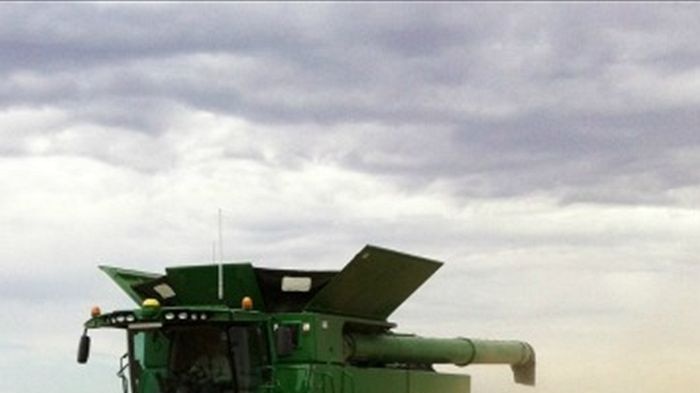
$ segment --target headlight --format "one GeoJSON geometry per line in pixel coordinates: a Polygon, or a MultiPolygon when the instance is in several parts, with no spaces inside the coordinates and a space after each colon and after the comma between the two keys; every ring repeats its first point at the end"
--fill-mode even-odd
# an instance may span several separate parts
{"type": "Polygon", "coordinates": [[[167,312],[169,313],[166,313],[164,317],[165,317],[166,320],[171,320],[175,319],[175,314],[171,312],[167,312]]]}
{"type": "Polygon", "coordinates": [[[189,315],[185,312],[181,312],[178,314],[178,318],[181,320],[186,320],[188,316],[189,315]]]}

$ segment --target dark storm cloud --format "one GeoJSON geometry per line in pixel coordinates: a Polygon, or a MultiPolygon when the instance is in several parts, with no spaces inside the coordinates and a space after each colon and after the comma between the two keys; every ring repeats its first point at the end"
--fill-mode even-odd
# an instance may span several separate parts
{"type": "Polygon", "coordinates": [[[698,91],[688,87],[698,73],[698,7],[692,4],[648,5],[591,4],[546,5],[400,4],[357,4],[133,5],[44,5],[0,6],[0,105],[6,108],[54,106],[66,111],[70,122],[94,124],[130,132],[162,135],[172,128],[174,114],[191,108],[242,118],[255,124],[296,129],[303,146],[285,146],[283,137],[276,142],[288,164],[329,154],[351,169],[387,176],[415,190],[435,181],[448,181],[459,195],[510,196],[543,191],[568,201],[667,202],[666,190],[698,184],[694,169],[700,159],[689,147],[697,146],[698,91]],[[342,134],[343,144],[323,153],[313,148],[320,138],[342,134]],[[352,130],[366,125],[380,128],[374,134],[352,130]],[[632,191],[619,196],[620,186],[632,191]]]}
{"type": "Polygon", "coordinates": [[[4,67],[13,67],[13,59],[17,65],[36,67],[46,63],[78,65],[80,61],[92,62],[127,58],[160,57],[167,54],[199,52],[266,52],[293,58],[300,63],[309,64],[323,60],[333,62],[331,58],[323,55],[334,48],[342,54],[342,46],[363,47],[378,47],[406,55],[437,54],[447,45],[461,45],[464,41],[465,23],[476,17],[467,12],[459,12],[468,19],[458,20],[441,11],[445,7],[404,7],[371,5],[359,8],[343,4],[331,6],[301,5],[222,5],[215,7],[168,5],[162,6],[142,5],[125,7],[102,4],[65,6],[32,5],[21,7],[5,6],[1,9],[3,18],[2,49],[7,55],[4,62],[4,67]],[[451,23],[445,26],[437,22],[450,19],[451,23]]]}

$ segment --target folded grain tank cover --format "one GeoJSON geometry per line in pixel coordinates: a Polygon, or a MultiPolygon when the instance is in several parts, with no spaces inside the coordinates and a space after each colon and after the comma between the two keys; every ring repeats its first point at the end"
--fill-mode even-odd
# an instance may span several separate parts
{"type": "Polygon", "coordinates": [[[98,266],[105,273],[134,301],[140,306],[147,296],[134,289],[135,286],[152,282],[163,277],[163,275],[140,271],[107,266],[98,266]]]}
{"type": "Polygon", "coordinates": [[[305,308],[309,311],[352,316],[362,318],[378,320],[385,320],[416,290],[443,264],[439,262],[369,245],[360,251],[342,271],[328,282],[326,286],[317,293],[305,308]]]}

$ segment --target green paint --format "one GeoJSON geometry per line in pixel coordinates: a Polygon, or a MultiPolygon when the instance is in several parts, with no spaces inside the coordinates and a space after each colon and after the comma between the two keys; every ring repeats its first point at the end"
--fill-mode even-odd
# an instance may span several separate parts
{"type": "Polygon", "coordinates": [[[442,263],[372,246],[366,246],[354,257],[350,263],[320,291],[308,305],[306,309],[310,311],[328,313],[372,319],[385,319],[440,267],[442,263]]]}
{"type": "Polygon", "coordinates": [[[515,341],[491,341],[461,338],[451,339],[427,338],[394,333],[395,325],[386,321],[387,317],[441,266],[438,262],[368,245],[337,275],[327,272],[319,276],[311,272],[262,270],[245,263],[223,265],[224,298],[218,299],[219,266],[215,265],[171,267],[162,275],[115,268],[103,268],[131,298],[140,303],[151,293],[161,302],[162,307],[115,311],[87,320],[85,328],[117,328],[126,330],[129,344],[130,389],[132,393],[470,393],[470,376],[433,372],[433,364],[448,363],[464,366],[473,363],[511,365],[517,383],[534,384],[535,351],[526,343],[515,341]],[[286,275],[317,280],[307,294],[294,292],[292,302],[284,298],[284,279],[286,275]],[[253,310],[240,310],[240,299],[245,296],[253,298],[253,310]]]}
{"type": "Polygon", "coordinates": [[[118,286],[127,293],[127,295],[139,305],[143,302],[144,297],[138,293],[133,288],[134,286],[151,281],[160,277],[160,275],[151,273],[108,266],[100,266],[99,268],[106,273],[109,277],[113,279],[118,286]]]}
{"type": "Polygon", "coordinates": [[[167,280],[174,290],[179,300],[188,305],[200,305],[223,304],[232,308],[239,308],[241,300],[246,296],[252,299],[256,309],[264,311],[264,305],[261,293],[256,281],[252,265],[247,263],[229,264],[223,266],[223,301],[218,296],[218,282],[219,266],[215,265],[175,267],[167,268],[167,280]]]}

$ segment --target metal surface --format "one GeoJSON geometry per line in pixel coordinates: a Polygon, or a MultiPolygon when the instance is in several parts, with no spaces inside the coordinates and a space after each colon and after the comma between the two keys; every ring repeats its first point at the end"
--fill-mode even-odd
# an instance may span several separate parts
{"type": "Polygon", "coordinates": [[[371,335],[351,334],[346,336],[345,352],[348,360],[386,364],[387,363],[403,363],[454,364],[458,366],[465,366],[471,364],[504,364],[512,366],[516,382],[529,385],[535,385],[535,353],[531,346],[524,342],[508,340],[484,340],[461,338],[450,339],[434,338],[400,335],[371,335]]]}
{"type": "Polygon", "coordinates": [[[133,300],[139,305],[145,300],[145,297],[134,290],[133,287],[144,283],[150,282],[163,276],[161,275],[152,273],[114,267],[108,266],[98,266],[104,272],[133,300]]]}
{"type": "Polygon", "coordinates": [[[193,266],[166,268],[168,281],[174,290],[181,304],[194,305],[224,304],[232,308],[239,308],[241,300],[246,296],[252,299],[255,310],[265,310],[264,301],[251,264],[245,263],[238,264],[227,264],[223,266],[223,299],[219,298],[218,288],[219,276],[219,265],[193,266]]]}
{"type": "Polygon", "coordinates": [[[319,292],[305,308],[309,311],[352,316],[371,319],[385,319],[390,315],[443,264],[435,261],[390,250],[368,245],[355,256],[350,263],[319,292]]]}

